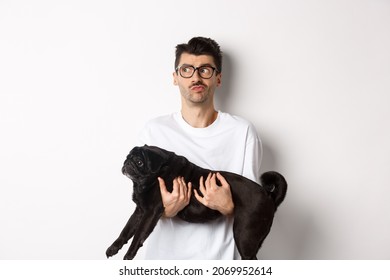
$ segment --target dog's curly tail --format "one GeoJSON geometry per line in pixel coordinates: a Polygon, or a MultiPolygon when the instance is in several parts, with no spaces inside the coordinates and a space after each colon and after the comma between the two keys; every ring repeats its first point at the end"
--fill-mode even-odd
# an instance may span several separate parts
{"type": "Polygon", "coordinates": [[[287,190],[287,183],[285,179],[280,173],[273,171],[270,171],[263,173],[260,178],[261,185],[268,191],[270,195],[273,199],[275,203],[275,208],[277,208],[285,198],[287,190]]]}

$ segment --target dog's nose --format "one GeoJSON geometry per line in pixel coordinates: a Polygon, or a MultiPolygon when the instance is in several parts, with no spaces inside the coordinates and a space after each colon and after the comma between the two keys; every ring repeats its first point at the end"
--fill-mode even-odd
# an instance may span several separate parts
{"type": "Polygon", "coordinates": [[[125,161],[123,166],[122,169],[122,174],[126,174],[128,169],[129,163],[129,161],[125,161]]]}

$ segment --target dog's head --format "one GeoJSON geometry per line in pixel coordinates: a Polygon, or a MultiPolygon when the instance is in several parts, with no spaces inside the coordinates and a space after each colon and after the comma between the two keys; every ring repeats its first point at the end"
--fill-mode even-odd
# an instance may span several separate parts
{"type": "MultiPolygon", "coordinates": [[[[173,153],[169,152],[157,147],[153,146],[148,146],[147,145],[140,147],[136,147],[131,150],[125,161],[122,169],[122,173],[128,177],[136,184],[144,188],[152,183],[156,182],[157,177],[163,175],[162,170],[163,166],[167,166],[171,158],[173,153]]],[[[147,189],[138,190],[138,191],[143,191],[147,189]]]]}

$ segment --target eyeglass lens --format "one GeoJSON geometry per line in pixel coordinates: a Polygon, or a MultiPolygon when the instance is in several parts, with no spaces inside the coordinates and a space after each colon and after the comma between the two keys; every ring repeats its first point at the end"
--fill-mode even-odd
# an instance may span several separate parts
{"type": "Polygon", "coordinates": [[[190,78],[194,75],[195,71],[198,71],[198,73],[200,76],[201,77],[207,79],[211,78],[214,72],[215,68],[211,66],[202,66],[195,68],[194,66],[190,65],[182,65],[179,69],[180,75],[185,78],[190,78]]]}

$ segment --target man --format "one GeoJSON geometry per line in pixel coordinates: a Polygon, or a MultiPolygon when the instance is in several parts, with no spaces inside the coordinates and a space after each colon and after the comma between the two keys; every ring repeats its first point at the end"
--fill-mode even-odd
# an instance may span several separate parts
{"type": "MultiPolygon", "coordinates": [[[[207,169],[230,171],[244,176],[258,182],[262,149],[260,141],[253,126],[244,119],[216,110],[214,104],[215,89],[221,85],[222,71],[222,53],[218,44],[210,38],[194,37],[186,44],[179,44],[176,48],[175,70],[173,74],[173,84],[178,86],[181,94],[181,111],[170,115],[157,118],[147,123],[140,136],[141,144],[154,145],[183,156],[195,164],[207,169]]],[[[166,188],[166,182],[159,178],[160,189],[165,210],[163,216],[146,242],[145,259],[236,259],[240,257],[235,247],[232,230],[232,215],[234,207],[229,185],[218,172],[202,179],[200,193],[191,191],[191,182],[184,182],[183,178],[176,178],[173,183],[173,193],[168,192],[166,188]],[[193,224],[185,222],[176,217],[176,214],[188,204],[192,194],[202,203],[206,206],[221,212],[223,216],[215,221],[203,224],[193,224]]]]}

